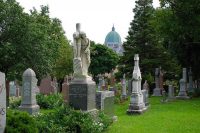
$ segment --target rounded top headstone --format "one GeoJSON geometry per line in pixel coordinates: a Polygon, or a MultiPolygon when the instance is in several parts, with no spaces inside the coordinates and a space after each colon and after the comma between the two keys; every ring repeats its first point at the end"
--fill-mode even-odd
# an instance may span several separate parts
{"type": "Polygon", "coordinates": [[[35,77],[36,75],[34,71],[30,68],[28,68],[28,70],[27,68],[23,74],[23,77],[35,77]]]}

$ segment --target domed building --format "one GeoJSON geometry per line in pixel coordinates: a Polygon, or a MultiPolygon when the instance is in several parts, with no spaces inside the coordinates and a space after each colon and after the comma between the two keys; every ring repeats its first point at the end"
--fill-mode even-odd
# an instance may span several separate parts
{"type": "Polygon", "coordinates": [[[108,47],[114,50],[117,54],[122,55],[123,53],[123,49],[120,35],[115,31],[115,27],[113,25],[112,29],[113,30],[109,32],[106,36],[104,44],[108,47]]]}

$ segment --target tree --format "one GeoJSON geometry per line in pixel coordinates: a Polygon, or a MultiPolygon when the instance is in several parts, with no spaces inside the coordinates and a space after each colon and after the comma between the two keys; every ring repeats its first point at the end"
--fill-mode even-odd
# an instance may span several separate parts
{"type": "Polygon", "coordinates": [[[142,73],[143,77],[145,77],[149,75],[149,74],[154,75],[155,68],[160,66],[166,71],[170,73],[174,72],[173,74],[177,71],[178,66],[177,66],[176,62],[169,53],[158,41],[156,37],[156,32],[154,29],[154,24],[152,20],[154,19],[154,14],[155,10],[152,5],[152,0],[137,0],[135,8],[133,9],[134,15],[134,20],[130,23],[130,27],[127,38],[123,45],[125,51],[120,61],[121,65],[120,66],[120,70],[123,71],[130,77],[132,76],[133,67],[134,65],[134,54],[139,54],[140,58],[140,66],[142,73]]]}
{"type": "Polygon", "coordinates": [[[164,18],[160,20],[159,24],[163,23],[162,24],[162,25],[159,29],[159,30],[162,35],[163,41],[165,44],[177,58],[180,63],[181,63],[182,67],[188,67],[186,68],[192,67],[193,72],[195,79],[199,79],[200,77],[200,71],[198,70],[200,63],[200,52],[199,54],[200,48],[200,5],[199,7],[200,1],[196,0],[161,0],[162,9],[159,10],[168,14],[164,20],[164,18]],[[174,19],[169,19],[171,24],[172,25],[169,25],[165,23],[168,18],[172,18],[174,19]]]}
{"type": "Polygon", "coordinates": [[[66,37],[64,37],[64,32],[60,20],[54,18],[50,18],[48,8],[47,6],[42,6],[40,13],[35,9],[32,10],[30,15],[23,12],[23,8],[14,0],[8,0],[6,1],[0,0],[0,43],[0,57],[1,55],[0,62],[1,62],[0,66],[0,70],[6,74],[7,79],[12,80],[16,79],[16,78],[20,79],[24,70],[30,67],[35,71],[38,78],[40,78],[46,74],[52,72],[52,69],[55,65],[56,60],[59,55],[59,48],[63,45],[60,43],[68,44],[67,39],[62,39],[66,37]]]}
{"type": "Polygon", "coordinates": [[[99,44],[95,44],[95,42],[91,42],[91,63],[89,68],[89,72],[93,75],[93,77],[97,76],[99,74],[110,73],[112,69],[115,69],[118,63],[119,58],[117,54],[118,53],[116,53],[111,49],[104,45],[99,44]]]}

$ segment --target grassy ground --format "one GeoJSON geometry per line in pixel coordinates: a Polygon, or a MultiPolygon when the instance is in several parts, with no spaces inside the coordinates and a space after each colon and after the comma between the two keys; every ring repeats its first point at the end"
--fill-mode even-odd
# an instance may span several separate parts
{"type": "Polygon", "coordinates": [[[187,100],[178,100],[171,102],[166,103],[162,103],[160,102],[160,98],[156,97],[151,97],[150,100],[150,106],[146,112],[144,114],[140,115],[134,115],[130,116],[126,114],[126,111],[128,107],[129,101],[128,101],[121,105],[116,105],[115,109],[115,113],[118,117],[118,121],[113,123],[106,132],[107,133],[200,133],[200,98],[198,98],[187,100]]]}

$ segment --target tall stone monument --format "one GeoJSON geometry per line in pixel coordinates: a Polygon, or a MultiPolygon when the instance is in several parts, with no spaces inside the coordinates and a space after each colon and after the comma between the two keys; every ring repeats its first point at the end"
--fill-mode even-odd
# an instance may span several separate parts
{"type": "Polygon", "coordinates": [[[73,107],[74,109],[79,110],[90,112],[96,110],[96,100],[95,102],[96,96],[96,87],[95,83],[92,79],[88,74],[88,70],[90,63],[90,40],[87,38],[85,33],[81,31],[80,26],[81,28],[80,23],[77,23],[76,26],[76,31],[73,35],[73,47],[74,57],[73,61],[74,79],[70,82],[69,87],[69,105],[73,107]]]}
{"type": "Polygon", "coordinates": [[[126,85],[126,81],[125,74],[123,75],[122,84],[122,92],[121,99],[123,100],[127,99],[126,85]]]}
{"type": "Polygon", "coordinates": [[[37,86],[37,81],[35,73],[32,69],[28,68],[23,74],[22,80],[23,78],[22,85],[22,98],[21,105],[19,107],[20,110],[25,111],[26,111],[30,114],[35,114],[39,112],[39,106],[37,105],[36,98],[36,94],[35,89],[37,86]]]}
{"type": "Polygon", "coordinates": [[[134,59],[134,65],[135,63],[132,77],[133,81],[132,82],[132,94],[131,94],[129,107],[127,111],[128,115],[129,114],[139,113],[140,114],[146,110],[145,105],[143,99],[143,95],[141,91],[141,83],[142,77],[141,79],[141,74],[139,66],[139,55],[137,54],[135,54],[134,59]]]}
{"type": "Polygon", "coordinates": [[[159,68],[156,68],[155,71],[155,86],[156,86],[154,90],[153,91],[153,96],[162,96],[161,93],[160,85],[159,76],[159,68]]]}
{"type": "Polygon", "coordinates": [[[0,133],[4,133],[5,128],[6,124],[6,95],[5,80],[5,74],[1,72],[0,73],[0,133]]]}
{"type": "Polygon", "coordinates": [[[180,79],[179,84],[180,82],[180,89],[178,94],[179,95],[175,97],[178,99],[189,99],[188,95],[187,97],[186,86],[186,81],[184,79],[180,79]]]}

